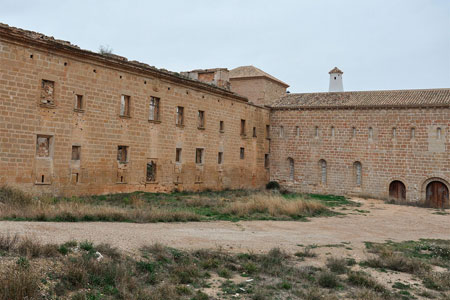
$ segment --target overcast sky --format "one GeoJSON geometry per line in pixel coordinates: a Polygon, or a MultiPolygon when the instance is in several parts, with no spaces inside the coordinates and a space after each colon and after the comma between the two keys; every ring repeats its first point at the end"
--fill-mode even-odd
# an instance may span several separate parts
{"type": "Polygon", "coordinates": [[[0,22],[70,41],[82,48],[97,51],[100,45],[109,45],[116,54],[174,71],[220,67],[232,68],[243,65],[254,65],[291,85],[290,92],[328,91],[328,71],[336,66],[344,71],[344,90],[355,90],[438,88],[450,87],[450,0],[313,0],[303,1],[271,0],[229,0],[223,1],[201,0],[120,1],[108,0],[46,1],[0,0],[0,22]]]}

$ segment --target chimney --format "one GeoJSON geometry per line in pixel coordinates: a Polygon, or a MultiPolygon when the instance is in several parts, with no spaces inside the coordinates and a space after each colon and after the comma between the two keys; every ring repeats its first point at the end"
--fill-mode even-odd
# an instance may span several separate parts
{"type": "Polygon", "coordinates": [[[330,92],[342,92],[344,91],[343,86],[342,76],[343,72],[339,69],[336,67],[329,71],[330,76],[329,91],[330,92]]]}

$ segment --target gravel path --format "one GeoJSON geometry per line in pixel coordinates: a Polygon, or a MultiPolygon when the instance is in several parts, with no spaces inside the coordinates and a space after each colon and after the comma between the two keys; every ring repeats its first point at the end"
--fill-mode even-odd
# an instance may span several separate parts
{"type": "Polygon", "coordinates": [[[367,213],[351,210],[345,210],[346,216],[313,218],[308,222],[280,221],[255,221],[229,222],[223,221],[209,222],[168,223],[135,224],[131,223],[82,222],[74,223],[30,222],[0,221],[0,234],[12,234],[27,235],[45,242],[61,243],[68,240],[90,240],[96,243],[106,242],[123,250],[133,253],[143,245],[158,242],[172,247],[184,249],[215,248],[220,247],[234,252],[249,251],[257,252],[267,251],[274,247],[280,247],[291,253],[299,249],[298,244],[316,244],[320,245],[350,242],[353,248],[363,249],[363,241],[383,242],[388,239],[395,241],[410,240],[416,240],[420,238],[431,238],[450,239],[450,214],[446,215],[435,214],[436,210],[404,206],[388,205],[376,200],[353,199],[364,203],[358,210],[371,211],[367,213]]]}

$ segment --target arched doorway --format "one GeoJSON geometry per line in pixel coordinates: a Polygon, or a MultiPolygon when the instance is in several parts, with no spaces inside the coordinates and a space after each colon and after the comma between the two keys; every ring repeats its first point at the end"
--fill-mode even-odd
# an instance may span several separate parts
{"type": "Polygon", "coordinates": [[[405,202],[406,200],[406,188],[404,184],[400,181],[396,180],[394,181],[392,181],[389,186],[389,196],[390,198],[400,202],[405,202]]]}
{"type": "Polygon", "coordinates": [[[435,208],[445,208],[449,207],[449,191],[446,185],[443,183],[439,181],[432,181],[427,185],[426,190],[426,205],[435,208]]]}

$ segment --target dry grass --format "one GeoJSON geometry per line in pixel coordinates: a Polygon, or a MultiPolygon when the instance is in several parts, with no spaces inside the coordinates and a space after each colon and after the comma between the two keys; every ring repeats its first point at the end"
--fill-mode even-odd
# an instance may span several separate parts
{"type": "Polygon", "coordinates": [[[292,217],[311,216],[326,210],[325,206],[319,202],[301,199],[287,200],[280,195],[267,193],[260,193],[249,196],[245,199],[231,203],[228,207],[224,208],[224,212],[239,216],[243,216],[256,213],[267,213],[271,216],[275,217],[286,216],[292,217]]]}
{"type": "Polygon", "coordinates": [[[37,275],[33,270],[28,267],[24,267],[19,265],[12,265],[4,268],[0,275],[0,300],[13,300],[34,299],[38,296],[39,290],[39,279],[37,275]]]}

